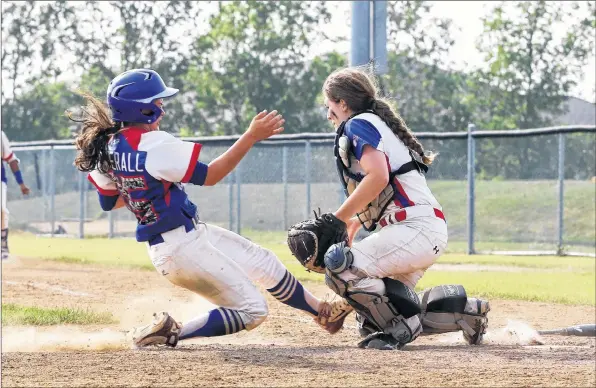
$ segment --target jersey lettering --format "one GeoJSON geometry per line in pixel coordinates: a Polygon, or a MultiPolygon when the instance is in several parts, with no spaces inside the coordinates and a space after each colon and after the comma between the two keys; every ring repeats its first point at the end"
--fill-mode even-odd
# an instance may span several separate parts
{"type": "MultiPolygon", "coordinates": [[[[147,132],[139,128],[130,127],[124,129],[112,137],[107,146],[110,159],[111,170],[107,173],[92,172],[90,177],[93,184],[105,195],[120,195],[128,210],[132,212],[137,220],[136,241],[148,241],[158,234],[183,226],[191,228],[198,209],[188,198],[179,182],[187,182],[192,178],[198,163],[200,144],[184,142],[167,133],[160,131],[147,132]]],[[[200,171],[205,176],[208,169],[203,167],[200,171]]],[[[199,176],[198,181],[204,181],[204,176],[199,176]]]]}
{"type": "Polygon", "coordinates": [[[130,172],[144,172],[144,169],[140,165],[139,160],[140,156],[139,153],[135,153],[134,158],[131,159],[132,154],[127,152],[123,153],[113,152],[112,156],[114,161],[114,169],[119,171],[130,172]]]}

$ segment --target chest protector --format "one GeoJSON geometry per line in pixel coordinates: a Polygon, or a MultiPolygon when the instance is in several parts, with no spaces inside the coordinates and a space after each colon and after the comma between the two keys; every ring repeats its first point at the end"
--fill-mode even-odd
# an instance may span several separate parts
{"type": "MultiPolygon", "coordinates": [[[[347,122],[357,115],[368,112],[375,114],[372,110],[354,114],[340,125],[337,130],[335,139],[334,152],[336,160],[336,168],[346,196],[349,197],[360,183],[365,176],[364,172],[361,168],[354,154],[350,140],[345,134],[345,126],[347,122]]],[[[411,150],[410,151],[411,161],[404,164],[394,171],[389,171],[389,183],[374,200],[369,203],[357,216],[366,231],[370,232],[376,229],[377,224],[384,211],[394,198],[397,191],[395,180],[396,176],[415,170],[425,174],[428,170],[428,166],[415,159],[411,150]]]]}

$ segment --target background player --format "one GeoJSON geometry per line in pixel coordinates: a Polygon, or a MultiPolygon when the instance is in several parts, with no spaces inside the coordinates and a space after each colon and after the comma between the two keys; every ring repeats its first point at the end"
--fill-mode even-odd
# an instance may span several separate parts
{"type": "Polygon", "coordinates": [[[234,169],[255,143],[283,131],[284,118],[275,111],[269,113],[262,111],[254,117],[247,131],[225,152],[207,165],[198,161],[202,145],[183,141],[158,129],[164,115],[163,98],[174,96],[179,90],[166,87],[158,73],[147,69],[137,69],[120,74],[108,85],[107,100],[110,111],[99,101],[87,95],[88,105],[84,111],[83,128],[76,140],[78,152],[75,163],[79,170],[90,172],[89,179],[98,190],[100,204],[105,211],[124,206],[134,213],[138,221],[136,236],[138,241],[146,243],[149,255],[157,271],[174,284],[197,293],[220,307],[181,325],[166,313],[155,314],[154,322],[138,330],[133,337],[136,346],[161,345],[175,346],[179,339],[224,335],[255,328],[264,321],[268,313],[266,301],[251,281],[258,281],[278,300],[315,317],[328,306],[312,295],[286,269],[273,253],[230,231],[199,221],[197,209],[181,187],[181,183],[212,186],[216,184],[234,169]]]}
{"type": "Polygon", "coordinates": [[[335,303],[329,328],[330,333],[338,330],[335,326],[355,307],[362,334],[369,336],[359,345],[382,349],[399,348],[415,339],[421,332],[434,333],[461,330],[470,344],[479,344],[487,325],[488,302],[467,297],[462,286],[440,286],[423,293],[421,303],[413,290],[425,271],[436,262],[447,246],[448,234],[446,222],[440,205],[427,185],[424,175],[436,155],[425,151],[403,120],[386,102],[378,97],[374,79],[364,71],[349,68],[336,71],[326,79],[323,88],[328,118],[337,129],[335,152],[338,171],[348,197],[335,213],[324,215],[314,222],[306,222],[290,228],[289,245],[296,257],[307,267],[326,274],[326,283],[349,303],[335,303]],[[299,248],[312,240],[312,231],[317,229],[315,234],[340,241],[330,247],[322,257],[299,248]],[[352,244],[352,240],[361,226],[374,233],[360,241],[352,244]],[[334,229],[347,231],[347,242],[340,233],[333,234],[334,229]]]}
{"type": "Polygon", "coordinates": [[[1,245],[1,258],[4,260],[9,258],[8,238],[9,226],[9,212],[7,208],[7,175],[5,171],[4,162],[8,163],[19,186],[23,195],[29,195],[30,190],[24,183],[21,172],[19,169],[19,160],[13,152],[8,139],[3,131],[1,131],[1,156],[2,160],[1,167],[1,245]]]}

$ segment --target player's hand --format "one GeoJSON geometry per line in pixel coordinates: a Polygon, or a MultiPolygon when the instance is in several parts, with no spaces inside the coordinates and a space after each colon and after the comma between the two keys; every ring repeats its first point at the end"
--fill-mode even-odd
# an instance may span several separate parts
{"type": "Polygon", "coordinates": [[[30,189],[23,183],[24,184],[20,184],[20,188],[23,195],[28,195],[30,193],[30,189]]]}
{"type": "Polygon", "coordinates": [[[361,223],[357,217],[353,217],[348,221],[347,225],[348,241],[348,245],[352,247],[353,240],[358,231],[361,227],[361,223]]]}
{"type": "Polygon", "coordinates": [[[247,131],[256,141],[260,141],[280,133],[284,130],[283,125],[285,121],[282,116],[275,110],[268,113],[265,109],[254,117],[247,131]]]}

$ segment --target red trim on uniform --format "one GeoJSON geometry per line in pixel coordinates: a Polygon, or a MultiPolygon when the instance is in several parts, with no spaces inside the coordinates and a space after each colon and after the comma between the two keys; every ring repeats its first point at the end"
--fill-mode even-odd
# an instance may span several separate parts
{"type": "MultiPolygon", "coordinates": [[[[390,224],[394,224],[406,220],[407,216],[407,209],[401,209],[393,213],[389,214],[380,220],[379,223],[381,227],[385,227],[390,224]],[[391,218],[395,217],[395,221],[391,218]]],[[[443,212],[439,209],[433,208],[434,213],[437,218],[441,219],[446,222],[443,212]]]]}
{"type": "Polygon", "coordinates": [[[121,131],[122,136],[125,138],[126,142],[130,145],[133,150],[138,151],[138,146],[140,142],[142,135],[148,131],[137,127],[127,127],[121,131]]]}
{"type": "Polygon", "coordinates": [[[162,183],[164,187],[164,194],[165,192],[164,198],[167,206],[171,205],[170,204],[171,196],[170,188],[172,184],[171,182],[163,181],[162,182],[162,183]]]}
{"type": "Polygon", "coordinates": [[[416,204],[410,200],[405,191],[398,178],[396,176],[395,180],[396,186],[400,194],[408,201],[408,205],[410,206],[414,206],[416,204]]]}
{"type": "Polygon", "coordinates": [[[435,216],[439,218],[444,220],[445,222],[445,218],[443,212],[441,210],[434,208],[433,208],[435,216]]]}
{"type": "Polygon", "coordinates": [[[117,190],[102,189],[94,180],[91,175],[92,174],[88,174],[87,178],[95,187],[100,194],[106,196],[117,196],[121,193],[117,190]]]}
{"type": "Polygon", "coordinates": [[[188,183],[191,178],[198,160],[200,152],[202,145],[199,143],[195,143],[193,149],[190,159],[188,169],[187,169],[185,174],[181,181],[183,183],[188,183]]]}
{"type": "Polygon", "coordinates": [[[404,210],[397,211],[394,213],[395,217],[398,222],[401,222],[405,220],[407,216],[407,212],[404,208],[404,210]]]}
{"type": "Polygon", "coordinates": [[[7,157],[3,158],[3,160],[7,161],[11,159],[13,157],[14,153],[15,152],[11,152],[7,157]]]}

